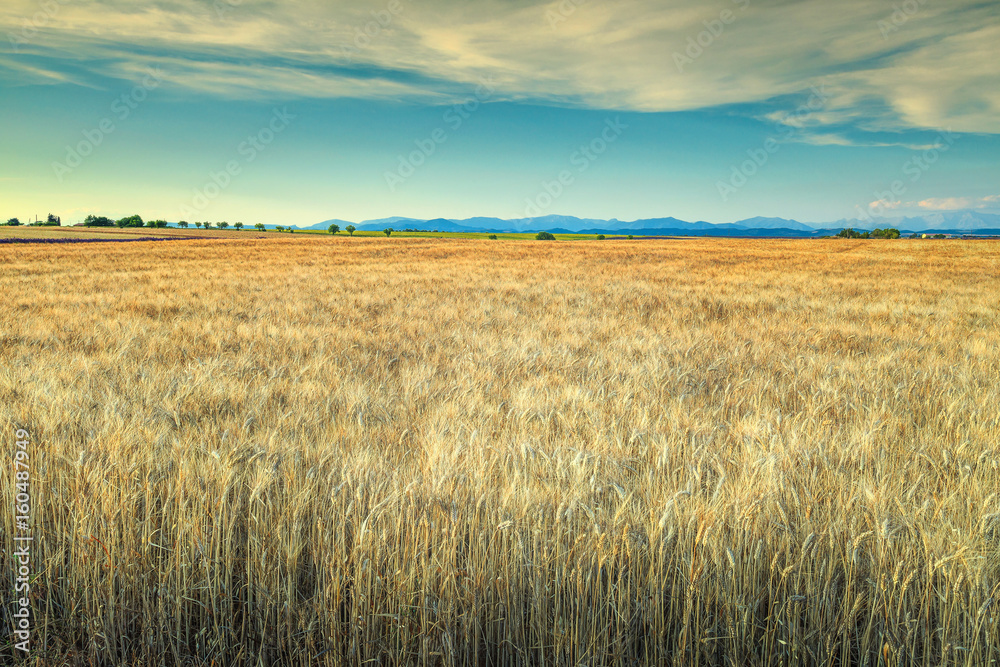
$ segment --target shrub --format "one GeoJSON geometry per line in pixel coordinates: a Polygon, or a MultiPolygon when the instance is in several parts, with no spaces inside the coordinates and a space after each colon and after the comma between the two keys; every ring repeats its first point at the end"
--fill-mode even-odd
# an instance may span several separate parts
{"type": "Polygon", "coordinates": [[[598,239],[596,240],[605,240],[606,238],[606,236],[602,234],[598,234],[596,238],[598,239]]]}
{"type": "Polygon", "coordinates": [[[536,240],[555,240],[554,235],[547,231],[543,231],[536,234],[536,240]]]}
{"type": "Polygon", "coordinates": [[[20,222],[18,218],[14,217],[9,219],[8,220],[5,224],[7,226],[21,226],[22,223],[20,222]]]}
{"type": "Polygon", "coordinates": [[[116,221],[117,226],[121,228],[130,227],[141,228],[144,224],[142,217],[136,214],[131,216],[120,219],[116,221]]]}
{"type": "Polygon", "coordinates": [[[499,237],[495,234],[491,234],[487,237],[491,240],[497,240],[498,238],[499,237]]]}
{"type": "Polygon", "coordinates": [[[84,226],[89,227],[111,227],[116,225],[115,221],[103,216],[88,215],[84,221],[84,226]]]}
{"type": "Polygon", "coordinates": [[[634,236],[632,235],[628,235],[627,239],[628,238],[630,240],[634,239],[634,236]]]}

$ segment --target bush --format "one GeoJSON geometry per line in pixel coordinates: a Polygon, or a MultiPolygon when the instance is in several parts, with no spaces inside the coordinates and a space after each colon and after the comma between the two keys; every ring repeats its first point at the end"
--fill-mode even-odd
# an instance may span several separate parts
{"type": "Polygon", "coordinates": [[[630,240],[634,239],[634,236],[632,235],[628,235],[627,239],[628,238],[630,240]]]}
{"type": "Polygon", "coordinates": [[[121,228],[130,227],[140,228],[143,227],[144,223],[140,215],[134,215],[117,220],[116,222],[117,226],[121,228]]]}
{"type": "Polygon", "coordinates": [[[596,238],[598,239],[596,240],[605,240],[606,238],[606,236],[602,234],[598,234],[596,238]]]}
{"type": "Polygon", "coordinates": [[[22,223],[20,222],[18,218],[14,217],[9,219],[8,220],[5,224],[7,226],[21,226],[22,223]]]}
{"type": "Polygon", "coordinates": [[[115,226],[115,221],[103,216],[88,215],[84,221],[84,226],[89,227],[110,227],[115,226]]]}
{"type": "Polygon", "coordinates": [[[543,231],[536,234],[536,240],[555,240],[554,235],[549,232],[543,231]]]}
{"type": "Polygon", "coordinates": [[[495,234],[491,234],[487,237],[491,240],[497,240],[498,238],[499,237],[495,234]]]}

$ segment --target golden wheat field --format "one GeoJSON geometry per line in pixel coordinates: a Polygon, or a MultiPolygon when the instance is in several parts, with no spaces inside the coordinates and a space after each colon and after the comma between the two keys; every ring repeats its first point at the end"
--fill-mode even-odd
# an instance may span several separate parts
{"type": "MultiPolygon", "coordinates": [[[[41,665],[1000,665],[1000,245],[991,242],[700,240],[554,242],[283,237],[279,238],[74,246],[0,246],[0,418],[4,456],[0,531],[13,535],[15,432],[28,431],[31,468],[33,663],[41,665]]],[[[0,664],[20,660],[12,638],[17,560],[3,539],[0,664]]]]}

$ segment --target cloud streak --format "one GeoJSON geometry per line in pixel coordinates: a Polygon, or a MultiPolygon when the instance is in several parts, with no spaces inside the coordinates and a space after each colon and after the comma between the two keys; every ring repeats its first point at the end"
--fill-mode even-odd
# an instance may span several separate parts
{"type": "MultiPolygon", "coordinates": [[[[801,128],[813,143],[852,144],[835,125],[880,131],[950,127],[959,132],[1000,133],[1000,23],[993,4],[970,0],[925,5],[891,32],[885,33],[886,8],[863,0],[743,0],[745,11],[731,2],[621,0],[613,5],[581,1],[557,23],[550,21],[560,2],[484,0],[470,5],[430,0],[397,0],[400,7],[369,48],[353,49],[358,30],[387,10],[388,0],[371,0],[333,5],[317,0],[244,0],[216,12],[211,3],[192,0],[101,0],[89,3],[67,2],[41,27],[23,53],[7,51],[0,61],[0,74],[7,83],[81,81],[72,68],[88,70],[93,76],[127,78],[153,64],[171,72],[171,84],[197,92],[236,99],[263,95],[408,99],[444,104],[456,100],[485,75],[497,82],[497,98],[616,110],[677,111],[762,102],[794,95],[822,83],[830,93],[830,104],[801,128]],[[727,8],[736,16],[691,65],[680,72],[672,58],[727,8]],[[31,58],[49,57],[47,67],[31,58]]],[[[39,8],[32,0],[8,0],[0,10],[0,34],[14,34],[39,8]]]]}

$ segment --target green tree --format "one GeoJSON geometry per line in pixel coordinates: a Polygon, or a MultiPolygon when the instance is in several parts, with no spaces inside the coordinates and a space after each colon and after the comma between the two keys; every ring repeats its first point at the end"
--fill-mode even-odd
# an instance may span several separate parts
{"type": "Polygon", "coordinates": [[[340,230],[340,229],[339,225],[335,224],[331,224],[328,228],[329,233],[336,235],[340,230]]]}
{"type": "Polygon", "coordinates": [[[234,229],[235,229],[239,231],[243,229],[245,225],[241,222],[237,222],[233,225],[234,229]]]}
{"type": "Polygon", "coordinates": [[[276,226],[275,229],[278,232],[283,232],[285,228],[284,227],[279,225],[280,226],[276,226]]]}
{"type": "Polygon", "coordinates": [[[491,240],[497,240],[498,238],[497,234],[491,234],[487,237],[491,240]]]}
{"type": "Polygon", "coordinates": [[[49,213],[47,217],[46,224],[48,226],[61,226],[61,218],[50,213],[49,213]]]}
{"type": "Polygon", "coordinates": [[[21,226],[22,224],[18,218],[14,217],[10,218],[6,223],[7,226],[21,226]]]}
{"type": "Polygon", "coordinates": [[[212,225],[212,223],[208,221],[204,221],[202,224],[204,229],[210,229],[212,225]]]}
{"type": "Polygon", "coordinates": [[[96,216],[91,214],[86,217],[84,221],[84,226],[89,227],[110,227],[115,226],[115,221],[103,216],[96,216]]]}
{"type": "Polygon", "coordinates": [[[226,221],[222,221],[217,224],[218,228],[223,230],[228,228],[230,224],[226,221]]]}
{"type": "Polygon", "coordinates": [[[385,228],[387,229],[383,229],[383,233],[385,234],[387,238],[391,236],[391,234],[395,231],[391,228],[385,228]]]}
{"type": "Polygon", "coordinates": [[[536,234],[536,240],[555,240],[554,235],[547,231],[543,231],[536,234]]]}
{"type": "Polygon", "coordinates": [[[597,236],[597,240],[605,240],[606,238],[606,236],[602,234],[598,234],[597,236]]]}
{"type": "Polygon", "coordinates": [[[349,225],[344,229],[350,234],[348,235],[353,236],[353,234],[356,230],[356,227],[353,225],[349,225]]]}
{"type": "Polygon", "coordinates": [[[261,223],[257,223],[254,225],[256,229],[262,232],[266,230],[265,224],[261,223]]]}
{"type": "Polygon", "coordinates": [[[634,239],[634,236],[632,235],[628,235],[627,239],[628,238],[630,240],[634,239]]]}
{"type": "Polygon", "coordinates": [[[120,219],[115,223],[121,228],[130,227],[143,227],[144,223],[141,217],[138,214],[120,219]]]}
{"type": "Polygon", "coordinates": [[[199,221],[197,222],[195,222],[196,227],[200,229],[202,227],[202,223],[199,221]]]}
{"type": "Polygon", "coordinates": [[[187,221],[182,220],[177,223],[179,228],[184,228],[184,229],[188,228],[189,224],[187,221]]]}

